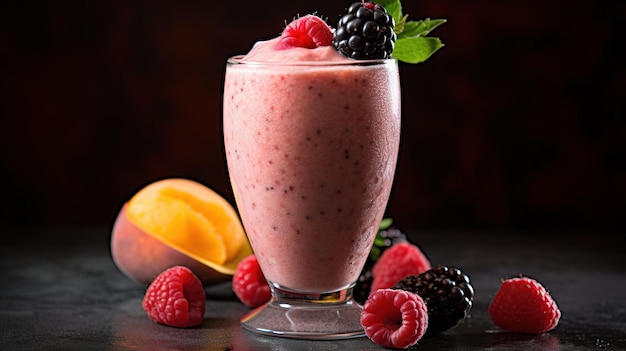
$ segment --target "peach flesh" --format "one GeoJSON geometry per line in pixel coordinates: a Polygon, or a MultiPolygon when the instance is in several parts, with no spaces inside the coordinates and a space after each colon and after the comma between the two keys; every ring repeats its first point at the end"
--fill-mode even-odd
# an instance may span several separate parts
{"type": "Polygon", "coordinates": [[[182,265],[188,267],[198,276],[205,286],[229,280],[231,275],[222,273],[175,249],[170,247],[155,236],[146,233],[129,220],[126,211],[127,204],[124,204],[115,221],[112,232],[111,243],[111,254],[116,265],[125,275],[142,285],[148,285],[159,274],[166,269],[176,265],[182,265]]]}

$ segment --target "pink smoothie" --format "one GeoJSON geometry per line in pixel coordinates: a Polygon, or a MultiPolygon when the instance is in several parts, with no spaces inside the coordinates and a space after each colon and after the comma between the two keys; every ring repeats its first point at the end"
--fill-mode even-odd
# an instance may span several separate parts
{"type": "Polygon", "coordinates": [[[252,63],[229,63],[225,77],[223,110],[225,149],[232,186],[246,232],[266,278],[280,287],[299,292],[331,292],[346,288],[357,279],[370,249],[387,204],[395,171],[400,135],[400,88],[397,64],[391,60],[377,64],[354,65],[363,62],[344,58],[331,47],[311,49],[297,48],[276,51],[273,47],[275,40],[258,43],[244,60],[252,63]],[[303,65],[301,61],[317,61],[317,65],[303,65]]]}

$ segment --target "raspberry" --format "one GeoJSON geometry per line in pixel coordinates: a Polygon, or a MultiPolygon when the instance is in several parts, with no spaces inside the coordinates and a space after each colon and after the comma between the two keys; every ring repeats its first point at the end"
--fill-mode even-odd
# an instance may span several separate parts
{"type": "Polygon", "coordinates": [[[295,47],[299,47],[311,49],[323,46],[329,46],[332,44],[333,36],[331,28],[327,25],[325,21],[319,17],[314,15],[307,15],[296,19],[286,26],[281,35],[280,43],[277,45],[277,49],[287,49],[295,47]]]}
{"type": "Polygon", "coordinates": [[[382,288],[390,288],[403,278],[413,275],[418,275],[430,269],[431,265],[429,261],[419,248],[418,246],[408,242],[402,242],[394,245],[387,249],[380,257],[374,266],[372,270],[373,279],[371,289],[372,292],[382,288]]]}
{"type": "Polygon", "coordinates": [[[427,329],[428,321],[427,307],[423,299],[416,294],[401,290],[381,289],[371,294],[364,307],[360,320],[367,336],[376,343],[384,347],[402,349],[407,348],[417,343],[422,337],[427,329]]]}
{"type": "Polygon", "coordinates": [[[189,268],[182,266],[174,266],[159,274],[152,282],[147,289],[141,305],[151,319],[158,323],[174,327],[186,328],[197,326],[203,321],[206,302],[206,298],[202,283],[199,279],[189,268]]]}
{"type": "Polygon", "coordinates": [[[437,266],[417,276],[410,276],[403,279],[393,286],[394,289],[400,289],[416,293],[423,298],[428,308],[429,320],[428,335],[433,335],[451,328],[460,323],[468,314],[473,304],[474,289],[470,282],[469,277],[458,269],[445,266],[437,266]]]}
{"type": "Polygon", "coordinates": [[[553,299],[543,286],[537,281],[531,278],[525,277],[521,277],[504,280],[492,300],[489,307],[488,312],[494,324],[500,328],[508,331],[532,334],[541,334],[546,332],[555,328],[561,316],[561,312],[553,299]]]}
{"type": "Polygon", "coordinates": [[[240,262],[237,267],[233,278],[232,287],[234,292],[241,302],[247,306],[253,308],[260,306],[268,301],[271,297],[270,288],[259,266],[256,256],[250,255],[240,262]]]}
{"type": "Polygon", "coordinates": [[[394,32],[395,23],[393,17],[389,15],[384,7],[372,2],[354,2],[347,10],[347,14],[340,17],[337,24],[337,28],[334,34],[333,43],[339,52],[344,56],[356,59],[382,59],[389,58],[394,49],[395,41],[398,38],[394,32]]]}

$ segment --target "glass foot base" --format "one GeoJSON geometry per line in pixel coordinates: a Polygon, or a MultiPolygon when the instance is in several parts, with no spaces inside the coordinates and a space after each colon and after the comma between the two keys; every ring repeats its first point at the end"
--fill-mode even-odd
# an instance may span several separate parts
{"type": "Polygon", "coordinates": [[[273,286],[272,291],[272,300],[265,305],[254,310],[243,317],[240,322],[244,328],[254,332],[266,335],[288,338],[300,339],[331,340],[361,337],[365,335],[360,319],[362,307],[351,299],[352,287],[337,292],[321,294],[302,294],[290,292],[273,286]]]}

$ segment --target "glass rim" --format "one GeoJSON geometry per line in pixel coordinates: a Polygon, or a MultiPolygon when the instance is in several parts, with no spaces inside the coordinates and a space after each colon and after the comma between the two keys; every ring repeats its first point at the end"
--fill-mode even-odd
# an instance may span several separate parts
{"type": "Polygon", "coordinates": [[[269,67],[274,66],[283,66],[306,67],[318,67],[341,66],[363,66],[384,65],[393,63],[397,63],[396,58],[359,60],[355,59],[339,60],[315,61],[294,61],[290,62],[280,61],[254,61],[242,60],[246,55],[235,55],[227,58],[227,64],[235,65],[239,65],[241,64],[251,66],[265,66],[269,67]]]}

